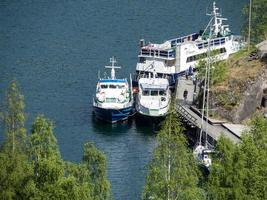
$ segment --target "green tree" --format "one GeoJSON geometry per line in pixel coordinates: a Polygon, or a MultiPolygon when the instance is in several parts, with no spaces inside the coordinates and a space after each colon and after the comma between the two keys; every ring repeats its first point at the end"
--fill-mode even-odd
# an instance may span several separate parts
{"type": "Polygon", "coordinates": [[[57,142],[53,132],[54,126],[52,122],[41,115],[37,116],[32,126],[31,134],[27,137],[24,125],[25,120],[23,96],[21,95],[16,82],[12,81],[6,93],[6,105],[4,115],[5,129],[6,137],[3,145],[0,149],[0,199],[35,199],[33,200],[42,199],[42,200],[49,199],[98,200],[108,199],[110,191],[109,183],[106,178],[106,163],[105,156],[89,143],[85,145],[85,151],[82,164],[76,164],[64,161],[61,157],[57,142]]]}
{"type": "Polygon", "coordinates": [[[198,169],[194,158],[192,154],[188,149],[186,140],[183,134],[183,129],[177,117],[174,112],[170,112],[170,113],[165,120],[164,124],[157,137],[157,146],[154,151],[152,159],[148,167],[148,173],[145,186],[143,193],[143,199],[146,200],[152,199],[165,200],[172,200],[177,199],[181,200],[188,199],[193,199],[197,200],[200,199],[204,199],[204,193],[198,186],[199,181],[198,176],[198,169]]]}
{"type": "Polygon", "coordinates": [[[8,151],[12,151],[14,154],[16,150],[17,151],[20,152],[25,151],[26,143],[26,130],[24,127],[25,120],[24,107],[25,109],[24,99],[23,95],[20,92],[17,82],[13,80],[10,84],[7,90],[5,100],[4,122],[5,131],[6,135],[5,150],[8,151]]]}
{"type": "Polygon", "coordinates": [[[31,166],[28,162],[27,156],[23,154],[16,152],[13,153],[3,152],[4,151],[0,152],[0,199],[6,200],[17,199],[30,199],[31,195],[34,193],[35,189],[35,185],[33,181],[33,170],[31,166]]]}
{"type": "MultiPolygon", "coordinates": [[[[251,42],[253,43],[257,43],[263,40],[266,40],[267,38],[267,11],[266,13],[267,7],[267,0],[252,0],[252,4],[251,23],[251,42]]],[[[248,37],[249,23],[249,4],[247,4],[243,9],[244,20],[243,29],[243,34],[247,37],[248,37]]]]}
{"type": "Polygon", "coordinates": [[[207,186],[209,195],[212,199],[216,200],[239,199],[244,199],[244,195],[243,195],[245,188],[242,181],[245,175],[244,170],[244,155],[242,151],[240,151],[239,146],[234,145],[229,139],[222,137],[218,141],[216,148],[217,154],[213,158],[213,162],[210,174],[209,173],[207,186]]]}
{"type": "Polygon", "coordinates": [[[249,132],[243,133],[240,144],[234,145],[228,139],[222,138],[218,141],[216,149],[218,153],[214,156],[212,168],[208,178],[207,187],[208,192],[211,199],[218,200],[238,199],[251,200],[249,199],[263,200],[267,199],[267,124],[267,120],[262,117],[257,116],[257,117],[253,119],[249,132]]]}
{"type": "Polygon", "coordinates": [[[32,126],[32,127],[29,145],[29,152],[32,163],[34,170],[34,180],[36,187],[35,194],[35,198],[46,199],[72,199],[76,200],[81,199],[92,199],[91,195],[92,191],[92,186],[89,181],[86,177],[89,177],[89,171],[83,165],[79,165],[66,163],[61,159],[61,156],[58,148],[57,141],[53,133],[54,124],[43,116],[38,116],[32,126]]]}
{"type": "Polygon", "coordinates": [[[53,133],[54,126],[52,122],[44,117],[43,115],[38,115],[40,116],[37,116],[32,126],[30,138],[29,136],[29,148],[31,157],[33,161],[37,161],[40,159],[45,158],[49,158],[53,157],[60,158],[60,153],[58,148],[57,141],[53,133]]]}
{"type": "Polygon", "coordinates": [[[246,188],[244,192],[246,199],[267,199],[267,120],[261,116],[256,116],[252,121],[251,127],[249,131],[245,134],[243,134],[240,149],[245,155],[245,177],[243,183],[246,188]]]}
{"type": "Polygon", "coordinates": [[[24,99],[17,85],[16,81],[12,81],[9,86],[7,90],[4,104],[5,104],[3,115],[4,119],[5,136],[6,136],[4,143],[0,150],[0,199],[28,199],[35,186],[32,180],[33,175],[33,171],[31,167],[28,162],[28,159],[26,153],[26,130],[24,127],[25,118],[24,109],[24,99]]]}
{"type": "Polygon", "coordinates": [[[82,162],[87,168],[89,172],[90,180],[90,181],[93,185],[93,195],[95,200],[105,200],[110,198],[110,184],[108,180],[107,179],[107,172],[106,159],[105,155],[96,148],[93,144],[89,142],[84,145],[84,153],[83,157],[82,162]]]}

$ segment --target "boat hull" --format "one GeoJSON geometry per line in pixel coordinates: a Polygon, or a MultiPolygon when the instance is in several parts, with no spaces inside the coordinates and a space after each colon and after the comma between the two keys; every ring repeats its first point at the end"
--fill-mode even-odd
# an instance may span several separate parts
{"type": "Polygon", "coordinates": [[[159,123],[163,121],[166,117],[168,115],[157,116],[153,116],[147,115],[137,112],[136,111],[136,116],[135,114],[136,119],[144,123],[150,122],[155,123],[159,123]]]}
{"type": "Polygon", "coordinates": [[[94,112],[96,118],[103,121],[110,123],[114,123],[128,119],[132,112],[132,106],[126,108],[118,109],[107,109],[94,106],[93,108],[93,112],[94,112]]]}

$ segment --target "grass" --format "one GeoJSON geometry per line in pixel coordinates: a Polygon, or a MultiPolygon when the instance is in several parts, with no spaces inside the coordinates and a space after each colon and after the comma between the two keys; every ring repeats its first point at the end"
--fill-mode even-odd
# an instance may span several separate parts
{"type": "Polygon", "coordinates": [[[212,95],[215,99],[217,105],[222,107],[227,110],[230,110],[239,105],[241,99],[243,94],[247,89],[259,76],[262,72],[264,68],[264,64],[257,60],[248,61],[248,57],[249,53],[247,50],[242,50],[234,54],[226,61],[221,62],[215,67],[222,68],[217,70],[217,74],[215,74],[215,78],[218,77],[220,78],[216,81],[213,81],[211,88],[212,95]]]}

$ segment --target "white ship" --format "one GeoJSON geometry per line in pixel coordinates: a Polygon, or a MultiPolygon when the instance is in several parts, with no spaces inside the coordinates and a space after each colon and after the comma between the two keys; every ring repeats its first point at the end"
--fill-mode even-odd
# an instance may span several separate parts
{"type": "Polygon", "coordinates": [[[125,120],[131,115],[133,107],[133,98],[131,88],[128,83],[126,78],[124,79],[119,79],[115,77],[115,68],[121,68],[114,65],[116,62],[113,56],[110,60],[113,66],[106,66],[106,68],[111,68],[111,77],[102,79],[100,78],[98,82],[97,82],[95,99],[94,97],[93,102],[93,109],[94,113],[97,118],[107,122],[114,123],[120,121],[125,120]]]}
{"type": "Polygon", "coordinates": [[[168,40],[161,44],[156,44],[150,43],[146,45],[144,40],[140,40],[140,44],[139,61],[136,66],[136,72],[135,83],[136,85],[141,74],[153,73],[154,69],[159,76],[168,76],[169,82],[171,86],[174,86],[176,80],[179,75],[184,73],[190,66],[194,69],[199,60],[203,60],[207,59],[207,54],[209,46],[210,46],[211,55],[213,55],[212,59],[217,61],[227,59],[232,54],[241,49],[245,44],[240,36],[233,35],[230,30],[228,25],[224,25],[223,22],[228,19],[222,17],[214,1],[213,6],[213,12],[210,14],[211,18],[205,30],[200,32],[168,40]]]}
{"type": "Polygon", "coordinates": [[[136,96],[136,112],[141,115],[151,117],[163,117],[167,115],[169,108],[171,100],[171,93],[169,89],[169,84],[168,79],[164,78],[157,78],[155,72],[152,77],[150,74],[148,77],[144,78],[140,78],[138,82],[139,86],[139,91],[137,95],[136,96]]]}

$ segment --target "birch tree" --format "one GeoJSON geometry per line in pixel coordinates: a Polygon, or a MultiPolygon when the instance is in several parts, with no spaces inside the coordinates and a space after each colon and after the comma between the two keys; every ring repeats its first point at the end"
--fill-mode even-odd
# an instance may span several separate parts
{"type": "Polygon", "coordinates": [[[174,112],[170,112],[166,119],[162,128],[157,136],[157,146],[154,151],[152,159],[148,167],[148,173],[143,193],[143,199],[146,200],[152,199],[163,200],[186,200],[192,199],[199,200],[204,199],[204,192],[198,186],[199,181],[198,176],[198,169],[195,161],[193,157],[192,152],[188,149],[186,140],[183,134],[183,129],[177,117],[174,112]]]}

